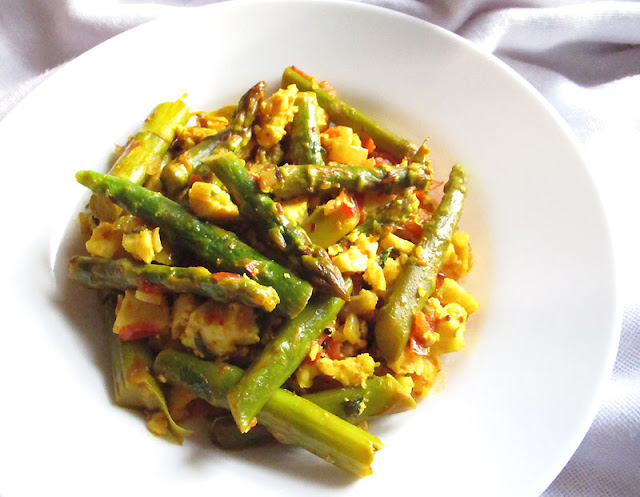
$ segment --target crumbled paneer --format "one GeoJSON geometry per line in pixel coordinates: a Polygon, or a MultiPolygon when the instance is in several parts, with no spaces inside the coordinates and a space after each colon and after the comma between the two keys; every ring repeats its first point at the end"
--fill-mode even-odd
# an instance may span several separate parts
{"type": "Polygon", "coordinates": [[[296,85],[290,85],[285,89],[280,89],[268,98],[261,102],[257,118],[257,123],[254,127],[255,136],[259,145],[266,148],[270,148],[276,145],[283,138],[286,133],[285,126],[292,121],[297,108],[294,104],[298,91],[296,85]]]}
{"type": "Polygon", "coordinates": [[[404,381],[408,387],[412,388],[412,394],[417,397],[426,395],[436,380],[439,370],[439,361],[434,357],[415,354],[408,346],[403,351],[399,358],[387,365],[395,372],[399,381],[404,381]]]}
{"type": "Polygon", "coordinates": [[[94,217],[101,221],[115,222],[122,213],[122,208],[115,204],[110,198],[93,194],[89,201],[89,209],[94,217]]]}
{"type": "Polygon", "coordinates": [[[333,360],[327,357],[321,357],[314,363],[320,373],[333,378],[338,381],[344,386],[364,386],[366,379],[373,376],[375,368],[380,365],[367,353],[363,353],[353,357],[348,357],[344,359],[339,359],[333,360]]]}
{"type": "Polygon", "coordinates": [[[135,290],[135,295],[138,300],[149,303],[157,305],[161,304],[164,297],[162,291],[147,291],[139,288],[135,290]]]}
{"type": "Polygon", "coordinates": [[[360,232],[355,238],[354,243],[363,254],[372,259],[377,259],[378,243],[376,239],[372,234],[368,236],[360,232]]]}
{"type": "Polygon", "coordinates": [[[402,254],[410,254],[414,250],[415,246],[412,242],[397,236],[392,233],[389,233],[380,240],[380,247],[384,249],[393,248],[397,250],[402,254]]]}
{"type": "Polygon", "coordinates": [[[463,306],[453,302],[444,305],[436,298],[433,297],[428,300],[428,304],[433,310],[436,321],[436,325],[435,330],[439,337],[438,341],[432,346],[435,353],[448,353],[457,351],[465,346],[465,340],[464,335],[466,327],[467,313],[463,306]]]}
{"type": "Polygon", "coordinates": [[[154,412],[147,421],[146,425],[148,430],[155,435],[162,437],[167,437],[169,433],[169,424],[168,420],[166,416],[163,412],[154,412]]]}
{"type": "MultiPolygon", "coordinates": [[[[295,377],[296,381],[301,388],[310,388],[313,384],[313,379],[320,374],[315,364],[316,363],[304,362],[298,367],[295,373],[295,377]]],[[[315,357],[313,360],[315,361],[315,357]]]]}
{"type": "Polygon", "coordinates": [[[367,343],[366,339],[367,333],[367,329],[366,322],[360,320],[355,313],[348,313],[342,328],[333,332],[332,338],[340,342],[346,342],[355,346],[356,349],[365,347],[367,343]]]}
{"type": "Polygon", "coordinates": [[[354,244],[346,251],[341,253],[333,258],[333,262],[340,271],[344,273],[363,273],[367,268],[368,257],[359,250],[354,244]]]}
{"type": "Polygon", "coordinates": [[[451,303],[457,303],[465,309],[467,314],[471,314],[479,309],[479,302],[468,292],[461,287],[455,280],[445,277],[440,286],[434,293],[434,297],[438,298],[440,302],[444,305],[451,303]]]}
{"type": "Polygon", "coordinates": [[[424,363],[424,367],[421,375],[415,374],[411,375],[413,386],[412,395],[415,397],[424,397],[428,394],[436,382],[440,369],[439,360],[436,358],[429,358],[424,363]]]}
{"type": "Polygon", "coordinates": [[[385,278],[383,270],[377,262],[373,259],[369,258],[367,261],[366,269],[364,273],[363,278],[366,282],[370,284],[373,291],[377,293],[381,293],[385,292],[387,287],[385,278]]]}
{"type": "Polygon", "coordinates": [[[207,220],[216,221],[228,221],[239,217],[239,212],[237,207],[232,201],[228,193],[217,185],[204,182],[194,182],[189,191],[189,205],[193,212],[199,217],[207,220]]]}
{"type": "Polygon", "coordinates": [[[351,297],[350,301],[346,305],[349,311],[361,317],[367,315],[375,310],[379,298],[377,294],[367,289],[363,289],[356,295],[351,297]]]}
{"type": "Polygon", "coordinates": [[[171,322],[171,337],[174,339],[178,339],[184,333],[191,314],[198,306],[197,298],[192,294],[178,294],[174,300],[172,309],[171,322]]]}
{"type": "Polygon", "coordinates": [[[124,340],[130,340],[159,334],[163,334],[168,331],[169,325],[169,306],[165,298],[162,299],[160,304],[156,304],[137,299],[135,290],[126,290],[124,296],[120,301],[117,307],[116,313],[116,317],[113,328],[113,332],[119,335],[124,340]]]}
{"type": "Polygon", "coordinates": [[[122,246],[123,232],[111,223],[107,222],[101,222],[93,231],[90,239],[86,242],[85,246],[88,252],[93,256],[108,258],[113,258],[122,246]]]}
{"type": "Polygon", "coordinates": [[[399,357],[394,361],[388,363],[388,367],[392,369],[398,376],[415,374],[420,375],[424,372],[425,365],[428,361],[427,356],[419,355],[413,352],[410,347],[405,347],[405,348],[399,357]]]}
{"type": "Polygon", "coordinates": [[[175,145],[184,150],[188,149],[199,143],[207,137],[215,135],[227,127],[231,118],[235,106],[231,105],[208,113],[195,113],[196,124],[192,126],[178,126],[176,130],[176,141],[175,145]]]}
{"type": "Polygon", "coordinates": [[[125,250],[137,259],[147,263],[151,263],[157,254],[162,251],[162,245],[159,234],[159,228],[155,227],[153,230],[147,229],[131,233],[125,233],[122,238],[122,245],[125,250]]]}
{"type": "Polygon", "coordinates": [[[386,281],[387,286],[392,285],[399,275],[402,266],[408,257],[404,254],[396,259],[388,258],[383,269],[383,273],[386,281]]]}
{"type": "Polygon", "coordinates": [[[327,248],[327,251],[330,256],[333,257],[344,251],[346,247],[340,244],[333,244],[327,248]]]}
{"type": "Polygon", "coordinates": [[[228,123],[224,119],[224,124],[220,129],[195,126],[179,126],[176,130],[176,145],[183,149],[188,149],[199,143],[207,137],[217,134],[228,123]]]}
{"type": "Polygon", "coordinates": [[[231,120],[237,105],[228,105],[214,111],[203,113],[197,113],[196,116],[198,126],[214,129],[221,131],[231,120]]]}
{"type": "Polygon", "coordinates": [[[363,147],[359,136],[354,132],[352,128],[344,126],[337,126],[329,128],[320,135],[321,143],[327,152],[327,161],[337,162],[354,165],[365,165],[374,166],[374,159],[368,159],[368,149],[363,147]]]}
{"type": "Polygon", "coordinates": [[[472,257],[470,245],[470,236],[467,232],[457,231],[452,239],[452,242],[447,249],[442,268],[444,275],[453,279],[459,279],[465,276],[471,268],[472,264],[472,257]]]}
{"type": "Polygon", "coordinates": [[[225,357],[235,352],[239,347],[259,343],[259,332],[253,308],[237,303],[220,303],[213,301],[207,301],[191,313],[186,327],[180,338],[183,345],[193,349],[195,354],[202,357],[207,352],[217,356],[225,357]]]}
{"type": "Polygon", "coordinates": [[[353,357],[347,357],[343,359],[331,359],[325,356],[318,357],[314,362],[303,362],[296,371],[295,377],[298,384],[301,388],[308,388],[312,386],[314,378],[320,375],[324,375],[336,380],[346,387],[364,386],[366,380],[374,375],[375,368],[380,365],[367,353],[363,353],[353,357]]]}

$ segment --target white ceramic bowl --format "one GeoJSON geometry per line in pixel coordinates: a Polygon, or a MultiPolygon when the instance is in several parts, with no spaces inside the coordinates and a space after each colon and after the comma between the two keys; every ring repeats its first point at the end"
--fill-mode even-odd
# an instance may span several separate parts
{"type": "Polygon", "coordinates": [[[393,495],[399,490],[425,495],[537,496],[557,474],[578,445],[594,415],[598,392],[612,365],[618,331],[611,245],[608,230],[596,191],[568,129],[534,90],[500,62],[446,31],[397,13],[352,3],[269,1],[222,3],[142,26],[102,44],[56,72],[34,91],[0,125],[4,188],[2,199],[5,233],[1,247],[5,290],[3,340],[0,356],[3,437],[0,443],[0,493],[5,497],[44,495],[212,495],[393,495]],[[285,66],[292,64],[331,82],[345,99],[416,143],[429,135],[438,176],[443,180],[453,161],[465,162],[471,174],[470,195],[462,226],[473,236],[476,266],[467,284],[483,303],[468,332],[468,346],[445,363],[440,388],[414,411],[371,423],[371,430],[387,444],[376,456],[373,475],[358,482],[301,450],[288,446],[227,454],[196,441],[174,446],[150,435],[137,415],[112,405],[108,358],[93,295],[66,282],[66,259],[81,250],[75,218],[89,195],[73,179],[79,169],[105,170],[114,144],[122,144],[154,104],[188,94],[191,108],[206,109],[233,102],[254,82],[265,78],[274,89],[285,66]]]}

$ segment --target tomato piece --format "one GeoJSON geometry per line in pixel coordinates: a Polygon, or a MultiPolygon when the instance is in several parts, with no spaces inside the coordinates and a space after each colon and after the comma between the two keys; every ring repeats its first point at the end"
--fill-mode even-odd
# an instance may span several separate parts
{"type": "Polygon", "coordinates": [[[415,222],[415,220],[409,220],[402,228],[407,234],[410,238],[413,243],[418,243],[421,237],[422,233],[422,226],[415,222]]]}
{"type": "Polygon", "coordinates": [[[337,201],[336,205],[338,211],[343,217],[347,218],[351,218],[355,216],[361,209],[356,198],[348,194],[344,190],[340,192],[340,193],[336,199],[337,201]]]}
{"type": "Polygon", "coordinates": [[[119,336],[123,341],[132,341],[150,337],[156,335],[161,334],[162,330],[153,325],[152,323],[141,322],[139,323],[135,323],[125,326],[120,329],[119,336]]]}
{"type": "Polygon", "coordinates": [[[435,328],[435,320],[427,316],[421,311],[419,311],[414,314],[411,332],[408,345],[413,353],[420,356],[425,356],[429,355],[429,348],[433,343],[427,338],[435,328]]]}
{"type": "Polygon", "coordinates": [[[163,292],[162,286],[160,285],[150,283],[150,282],[143,277],[138,277],[136,281],[137,289],[146,294],[161,295],[163,292]]]}
{"type": "Polygon", "coordinates": [[[383,164],[389,165],[398,164],[400,161],[396,156],[388,152],[377,149],[375,149],[371,154],[375,161],[376,166],[383,164]]]}
{"type": "Polygon", "coordinates": [[[374,142],[370,137],[366,136],[362,137],[361,135],[361,143],[362,147],[367,149],[368,151],[368,157],[371,157],[373,153],[376,149],[376,146],[374,142]]]}
{"type": "Polygon", "coordinates": [[[324,347],[328,357],[333,360],[342,359],[343,355],[341,349],[341,343],[336,340],[332,337],[328,336],[324,343],[324,347]]]}
{"type": "Polygon", "coordinates": [[[225,272],[215,272],[217,273],[212,273],[212,278],[218,281],[227,280],[233,280],[242,279],[242,276],[235,273],[225,272]]]}
{"type": "Polygon", "coordinates": [[[340,136],[342,132],[340,127],[330,127],[324,131],[324,133],[327,137],[331,138],[335,138],[340,136]]]}
{"type": "Polygon", "coordinates": [[[205,317],[205,321],[209,324],[215,324],[219,326],[224,326],[225,316],[221,309],[215,308],[209,308],[206,313],[205,317]]]}
{"type": "Polygon", "coordinates": [[[196,174],[191,174],[193,175],[190,175],[188,183],[189,187],[194,186],[192,185],[196,182],[201,182],[204,180],[203,179],[200,175],[196,174]]]}
{"type": "Polygon", "coordinates": [[[366,217],[364,210],[365,198],[364,194],[362,193],[358,193],[354,195],[354,199],[358,212],[359,210],[360,216],[358,224],[359,225],[363,224],[366,217]]]}
{"type": "Polygon", "coordinates": [[[295,66],[291,66],[292,70],[307,79],[312,79],[312,77],[301,70],[297,67],[295,66]]]}

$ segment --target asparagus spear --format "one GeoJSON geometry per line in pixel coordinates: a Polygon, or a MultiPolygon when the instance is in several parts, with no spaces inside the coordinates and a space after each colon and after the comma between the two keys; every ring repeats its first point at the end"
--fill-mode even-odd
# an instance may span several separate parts
{"type": "Polygon", "coordinates": [[[370,137],[380,149],[384,150],[400,158],[413,156],[417,149],[415,145],[409,141],[398,136],[386,129],[376,122],[318,86],[316,80],[298,71],[294,66],[285,68],[282,78],[283,87],[295,83],[300,91],[313,91],[317,96],[319,105],[326,110],[330,118],[334,123],[351,127],[359,134],[363,133],[370,137]]]}
{"type": "Polygon", "coordinates": [[[236,385],[229,390],[228,399],[231,412],[241,432],[247,432],[255,423],[254,418],[276,390],[291,376],[307,355],[312,344],[334,320],[344,304],[344,300],[321,293],[315,293],[303,311],[277,331],[275,336],[265,347],[236,385]]]}
{"type": "MultiPolygon", "coordinates": [[[[375,191],[388,193],[395,192],[411,186],[424,189],[428,186],[432,175],[430,169],[415,163],[405,166],[398,166],[382,165],[374,169],[366,166],[349,165],[332,162],[324,166],[316,165],[288,164],[279,167],[276,176],[277,180],[268,186],[269,193],[273,193],[275,197],[283,199],[294,197],[298,195],[327,193],[334,194],[343,189],[356,192],[375,191]]],[[[259,175],[269,175],[273,172],[267,166],[259,175]]]]}
{"type": "Polygon", "coordinates": [[[225,150],[237,152],[249,143],[252,133],[252,127],[260,102],[264,95],[266,83],[261,81],[248,90],[240,99],[228,126],[218,133],[206,138],[199,143],[184,152],[174,161],[164,168],[162,178],[165,188],[169,195],[174,195],[186,187],[192,172],[196,171],[199,176],[208,181],[212,180],[210,173],[206,168],[200,168],[203,159],[220,150],[225,150]]]}
{"type": "MultiPolygon", "coordinates": [[[[272,431],[278,440],[298,445],[331,463],[359,477],[372,474],[371,465],[374,455],[383,445],[377,437],[329,413],[311,402],[283,389],[276,389],[258,415],[258,421],[272,431]]],[[[183,386],[215,406],[228,408],[227,395],[228,391],[243,375],[242,369],[220,361],[212,362],[200,360],[189,354],[165,349],[157,355],[154,365],[154,370],[160,377],[173,384],[183,386]]]]}
{"type": "Polygon", "coordinates": [[[364,387],[350,387],[335,389],[330,389],[305,395],[303,397],[343,419],[355,424],[372,418],[389,415],[406,411],[416,407],[416,402],[410,394],[410,390],[402,386],[398,380],[388,373],[387,375],[366,380],[364,387]]]}
{"type": "Polygon", "coordinates": [[[157,382],[150,372],[153,364],[153,356],[144,343],[136,342],[124,342],[111,332],[113,377],[116,403],[122,407],[140,408],[151,411],[159,411],[166,417],[171,433],[180,444],[185,437],[192,433],[176,424],[169,412],[165,396],[157,382]]]}
{"type": "Polygon", "coordinates": [[[182,100],[159,104],[146,119],[144,124],[134,137],[129,141],[125,149],[110,169],[109,174],[115,176],[127,179],[138,184],[142,184],[146,178],[148,168],[155,161],[159,161],[167,151],[175,137],[176,126],[186,123],[190,115],[189,110],[182,100]]]}
{"type": "Polygon", "coordinates": [[[208,431],[211,441],[217,446],[226,450],[237,450],[252,447],[276,441],[265,426],[257,425],[253,429],[246,433],[241,433],[231,415],[216,417],[211,423],[208,431]]]}
{"type": "Polygon", "coordinates": [[[273,310],[279,302],[277,292],[272,288],[261,285],[245,276],[241,276],[234,273],[212,273],[203,267],[177,267],[154,264],[137,263],[126,259],[113,260],[94,257],[86,257],[74,256],[69,263],[69,274],[71,278],[91,288],[113,288],[122,290],[139,288],[142,283],[154,285],[170,292],[195,294],[211,298],[220,302],[236,301],[255,307],[259,307],[269,312],[273,310]]]}
{"type": "Polygon", "coordinates": [[[124,208],[130,212],[158,226],[177,243],[201,258],[209,265],[220,270],[241,274],[247,274],[262,285],[274,287],[280,299],[280,303],[276,306],[276,310],[290,316],[295,316],[303,309],[312,293],[312,286],[242,242],[234,233],[227,231],[212,224],[200,221],[175,202],[161,195],[126,180],[90,171],[81,171],[76,174],[76,180],[98,194],[111,197],[124,208]]]}
{"type": "Polygon", "coordinates": [[[433,172],[430,166],[430,162],[429,155],[430,149],[427,144],[427,140],[426,139],[416,151],[411,159],[412,162],[415,163],[420,164],[428,168],[429,173],[432,177],[433,172]]]}
{"type": "MultiPolygon", "coordinates": [[[[108,174],[129,180],[137,184],[143,184],[149,176],[149,172],[162,166],[163,161],[174,138],[177,126],[186,123],[189,117],[189,110],[182,100],[159,104],[148,116],[139,130],[128,142],[125,148],[110,169],[108,174]]],[[[90,201],[90,208],[94,215],[101,220],[112,220],[120,215],[120,209],[109,200],[93,195],[90,201]]]]}
{"type": "Polygon", "coordinates": [[[216,155],[204,161],[225,185],[235,203],[244,217],[256,220],[259,226],[281,251],[288,255],[288,266],[309,278],[311,282],[324,287],[337,296],[348,301],[349,295],[340,270],[332,263],[326,250],[313,244],[304,229],[290,221],[279,204],[275,202],[267,195],[260,192],[257,184],[249,175],[243,163],[231,152],[216,155]]]}
{"type": "Polygon", "coordinates": [[[461,215],[466,194],[466,185],[465,172],[461,165],[457,164],[453,166],[448,182],[444,188],[444,196],[432,217],[423,227],[421,238],[394,285],[393,289],[385,304],[378,312],[375,331],[377,345],[386,361],[393,361],[399,357],[408,340],[411,331],[414,313],[421,309],[435,288],[437,273],[442,264],[445,253],[455,232],[461,215]]]}
{"type": "Polygon", "coordinates": [[[324,165],[324,160],[322,154],[322,148],[319,129],[317,119],[319,109],[316,95],[312,92],[299,92],[296,97],[295,104],[298,109],[294,116],[291,126],[288,159],[292,163],[305,164],[324,165]]]}
{"type": "MultiPolygon", "coordinates": [[[[112,331],[115,318],[115,303],[106,301],[102,308],[105,324],[111,337],[111,359],[115,398],[117,404],[124,407],[131,407],[162,412],[166,418],[171,432],[179,444],[190,432],[177,425],[170,414],[164,394],[150,372],[153,358],[149,350],[142,344],[122,341],[112,331]]],[[[146,119],[139,131],[128,143],[124,151],[110,169],[109,174],[136,184],[142,184],[147,179],[149,170],[156,161],[162,161],[174,139],[177,126],[186,123],[189,118],[189,110],[182,100],[159,104],[146,119]]],[[[69,264],[73,265],[74,257],[69,264]]]]}
{"type": "MultiPolygon", "coordinates": [[[[351,387],[327,390],[302,396],[325,410],[351,423],[356,424],[377,417],[406,411],[416,407],[416,403],[408,389],[404,387],[391,374],[367,380],[364,387],[351,387]]],[[[267,428],[261,425],[254,426],[247,434],[240,432],[232,416],[220,416],[210,426],[209,431],[211,439],[219,446],[226,449],[240,449],[270,442],[274,440],[267,428]]]]}
{"type": "Polygon", "coordinates": [[[149,350],[142,343],[124,342],[111,332],[115,319],[115,309],[116,305],[115,294],[105,299],[101,308],[105,329],[110,334],[112,374],[115,400],[118,405],[124,407],[139,408],[151,411],[159,411],[163,413],[167,420],[172,434],[178,443],[182,443],[184,437],[189,436],[191,432],[177,425],[170,414],[165,397],[157,382],[150,372],[153,364],[153,358],[149,350]]]}

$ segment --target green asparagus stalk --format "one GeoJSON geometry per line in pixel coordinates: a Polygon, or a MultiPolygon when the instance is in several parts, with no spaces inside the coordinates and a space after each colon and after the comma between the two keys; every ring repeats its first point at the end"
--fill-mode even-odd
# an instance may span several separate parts
{"type": "Polygon", "coordinates": [[[90,288],[112,288],[122,290],[139,288],[142,284],[153,285],[167,291],[179,293],[190,293],[207,297],[222,302],[236,301],[254,307],[258,307],[271,312],[279,302],[277,292],[272,288],[261,285],[246,276],[241,276],[234,273],[212,273],[203,267],[178,267],[154,264],[137,263],[126,259],[110,259],[75,256],[69,261],[69,274],[71,278],[90,288]]]}
{"type": "Polygon", "coordinates": [[[167,419],[171,433],[178,443],[182,443],[183,439],[191,434],[192,432],[179,426],[173,419],[169,411],[165,396],[157,382],[150,372],[153,364],[153,356],[144,343],[138,342],[125,342],[119,339],[117,335],[111,333],[113,378],[116,403],[122,407],[139,408],[150,411],[161,411],[167,419]]]}
{"type": "Polygon", "coordinates": [[[247,432],[255,423],[254,419],[272,395],[295,371],[307,355],[312,344],[334,320],[344,304],[344,300],[321,293],[315,293],[303,311],[277,331],[273,339],[268,343],[237,384],[229,390],[228,399],[231,412],[241,432],[247,432]]]}
{"type": "Polygon", "coordinates": [[[289,316],[295,316],[304,308],[313,290],[311,285],[242,242],[235,234],[208,223],[201,221],[188,212],[177,203],[159,194],[125,180],[91,171],[81,171],[76,174],[76,180],[98,194],[111,197],[127,211],[156,225],[176,243],[181,245],[218,270],[247,275],[262,285],[274,287],[281,301],[276,307],[277,311],[289,316]]]}
{"type": "Polygon", "coordinates": [[[107,298],[103,304],[102,311],[105,328],[110,337],[111,351],[112,377],[116,404],[122,407],[136,408],[151,411],[161,411],[166,417],[171,432],[177,443],[182,443],[183,439],[191,434],[191,432],[177,425],[170,414],[164,394],[150,371],[153,364],[153,356],[143,343],[135,342],[123,342],[112,331],[115,318],[115,299],[107,298]]]}
{"type": "MultiPolygon", "coordinates": [[[[390,375],[368,379],[363,387],[351,387],[335,389],[330,389],[302,396],[325,410],[353,424],[357,424],[373,418],[402,412],[416,408],[416,403],[408,389],[402,386],[399,381],[390,375]]],[[[246,433],[240,432],[232,416],[223,416],[218,418],[211,424],[209,432],[212,439],[217,445],[225,449],[236,450],[275,441],[267,428],[259,424],[246,433]]]]}
{"type": "Polygon", "coordinates": [[[322,147],[320,139],[320,132],[317,119],[319,108],[316,95],[312,92],[299,92],[296,97],[295,104],[298,109],[294,116],[291,126],[289,147],[288,154],[288,159],[291,163],[298,164],[304,164],[323,165],[324,161],[322,153],[322,147]]]}
{"type": "Polygon", "coordinates": [[[228,126],[217,134],[208,137],[184,152],[174,161],[165,167],[162,174],[162,181],[168,194],[173,195],[182,190],[188,185],[189,178],[194,171],[206,181],[213,181],[210,172],[205,168],[200,168],[203,159],[218,151],[227,150],[237,152],[247,145],[252,135],[252,126],[256,116],[259,104],[263,97],[266,86],[266,82],[258,82],[241,97],[228,126]]]}
{"type": "MultiPolygon", "coordinates": [[[[325,460],[359,477],[365,476],[372,473],[371,466],[375,452],[384,446],[378,438],[355,426],[329,413],[311,402],[283,389],[276,389],[258,415],[258,422],[268,428],[280,441],[295,444],[309,451],[325,460]]],[[[176,384],[188,389],[214,406],[228,408],[227,395],[228,391],[243,375],[242,369],[219,361],[211,362],[198,359],[189,354],[165,349],[157,355],[154,365],[154,371],[162,378],[172,384],[176,384]]]]}
{"type": "Polygon", "coordinates": [[[426,139],[416,151],[411,159],[411,162],[422,165],[428,168],[429,173],[432,177],[433,172],[430,166],[430,161],[429,157],[430,149],[427,144],[427,140],[426,139]]]}
{"type": "MultiPolygon", "coordinates": [[[[189,117],[189,110],[181,99],[175,102],[161,103],[148,116],[138,132],[131,138],[122,152],[110,169],[108,174],[132,181],[137,184],[142,184],[149,178],[149,172],[162,166],[163,161],[174,138],[177,127],[187,121],[189,117]]],[[[91,199],[89,205],[92,212],[98,219],[112,221],[120,215],[121,210],[108,199],[102,198],[94,195],[91,199]]]]}
{"type": "Polygon", "coordinates": [[[421,238],[394,285],[393,289],[385,304],[378,312],[375,331],[377,345],[384,358],[388,361],[393,361],[399,357],[409,338],[415,313],[421,309],[435,288],[437,273],[443,263],[444,255],[456,230],[461,215],[466,194],[466,183],[465,172],[461,165],[455,164],[452,169],[449,179],[444,189],[444,196],[432,217],[423,227],[421,238]]]}
{"type": "Polygon", "coordinates": [[[369,378],[363,387],[348,387],[336,389],[330,389],[305,395],[304,398],[345,420],[355,424],[372,418],[389,415],[406,411],[416,407],[416,403],[412,396],[409,389],[401,385],[399,381],[391,375],[369,378]]]}
{"type": "Polygon", "coordinates": [[[190,112],[183,100],[159,104],[146,119],[144,124],[138,132],[128,143],[123,152],[110,169],[109,174],[115,176],[127,179],[140,185],[145,181],[149,167],[156,161],[160,161],[169,148],[174,139],[177,126],[185,124],[190,116],[190,112]]]}
{"type": "Polygon", "coordinates": [[[275,442],[274,438],[265,426],[257,425],[253,429],[246,433],[241,433],[231,415],[216,417],[211,423],[208,430],[211,441],[217,446],[226,450],[238,450],[275,442]]]}
{"type": "Polygon", "coordinates": [[[294,66],[285,68],[282,78],[282,83],[284,87],[295,83],[300,91],[313,91],[317,96],[319,105],[326,110],[331,121],[339,125],[345,125],[354,129],[358,134],[363,133],[370,137],[379,148],[388,152],[399,158],[410,157],[416,152],[417,148],[413,143],[396,135],[383,127],[371,118],[358,111],[341,100],[318,86],[316,80],[298,71],[294,66]]]}
{"type": "MultiPolygon", "coordinates": [[[[415,187],[421,190],[427,188],[432,176],[430,169],[415,163],[405,166],[396,166],[384,165],[374,168],[363,166],[349,165],[332,162],[324,166],[315,165],[288,164],[279,167],[276,175],[277,179],[273,184],[269,184],[267,193],[272,193],[276,198],[286,199],[300,195],[313,194],[334,194],[343,189],[355,192],[377,191],[388,193],[396,192],[409,187],[415,187]]],[[[273,173],[268,166],[260,174],[260,176],[273,173]]]]}
{"type": "Polygon", "coordinates": [[[204,162],[225,185],[235,203],[244,217],[255,220],[259,226],[281,251],[287,254],[287,265],[309,279],[313,283],[324,287],[333,294],[348,301],[349,295],[340,270],[333,264],[326,250],[313,244],[304,229],[290,221],[278,203],[265,194],[261,193],[255,180],[250,177],[242,161],[235,154],[228,152],[213,156],[204,162]]]}

